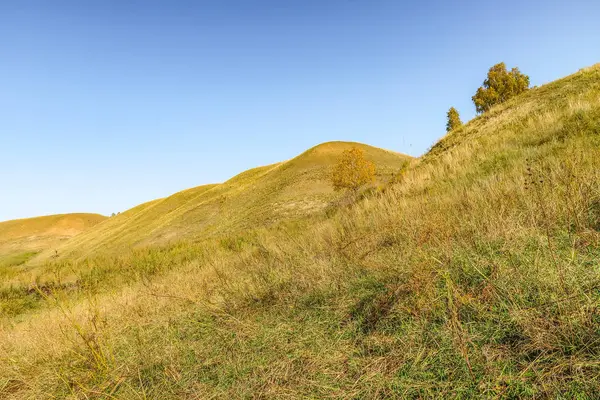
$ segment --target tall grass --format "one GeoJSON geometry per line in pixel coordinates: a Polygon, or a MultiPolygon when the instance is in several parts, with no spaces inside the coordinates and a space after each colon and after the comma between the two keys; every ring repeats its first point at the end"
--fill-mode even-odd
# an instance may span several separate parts
{"type": "Polygon", "coordinates": [[[49,265],[39,271],[33,288],[38,305],[2,319],[0,335],[0,394],[5,398],[191,398],[535,398],[594,399],[600,391],[600,162],[600,71],[596,67],[526,93],[480,117],[443,139],[384,191],[375,191],[332,213],[193,243],[135,251],[126,255],[49,265]]]}

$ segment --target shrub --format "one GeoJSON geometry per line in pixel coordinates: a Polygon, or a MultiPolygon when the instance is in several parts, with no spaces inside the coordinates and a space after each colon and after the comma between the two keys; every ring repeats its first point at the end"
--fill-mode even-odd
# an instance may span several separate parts
{"type": "Polygon", "coordinates": [[[491,67],[487,75],[487,79],[483,82],[483,86],[478,89],[476,93],[472,98],[478,113],[485,112],[495,105],[503,102],[525,91],[529,88],[530,81],[528,76],[520,72],[518,68],[512,68],[510,72],[506,70],[506,65],[502,62],[491,67]]]}
{"type": "Polygon", "coordinates": [[[447,117],[446,132],[450,132],[455,129],[458,128],[463,125],[458,112],[454,107],[451,107],[447,113],[447,117]]]}
{"type": "Polygon", "coordinates": [[[375,165],[371,162],[365,159],[363,151],[358,148],[354,147],[351,149],[344,151],[338,163],[334,168],[331,178],[332,184],[335,190],[348,189],[352,191],[356,191],[362,186],[374,181],[375,177],[375,165]]]}

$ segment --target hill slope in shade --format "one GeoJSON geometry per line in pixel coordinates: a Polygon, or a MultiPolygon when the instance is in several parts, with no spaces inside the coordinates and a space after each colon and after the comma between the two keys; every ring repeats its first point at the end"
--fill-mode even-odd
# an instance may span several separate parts
{"type": "Polygon", "coordinates": [[[36,253],[46,249],[51,251],[65,241],[94,226],[105,220],[105,216],[94,214],[66,214],[46,216],[0,222],[0,264],[15,263],[19,264],[36,253]]]}
{"type": "MultiPolygon", "coordinates": [[[[346,142],[329,142],[317,146],[288,161],[248,170],[221,184],[206,185],[186,190],[165,198],[143,204],[114,217],[66,243],[57,250],[61,258],[88,256],[94,254],[115,252],[152,245],[160,245],[185,239],[193,240],[268,225],[274,222],[302,217],[322,210],[341,193],[334,192],[329,181],[329,175],[332,167],[337,161],[343,151],[355,147],[362,148],[366,158],[376,163],[378,180],[383,182],[413,159],[408,156],[362,144],[346,142]]],[[[38,257],[37,263],[47,259],[51,253],[47,252],[38,257]]]]}

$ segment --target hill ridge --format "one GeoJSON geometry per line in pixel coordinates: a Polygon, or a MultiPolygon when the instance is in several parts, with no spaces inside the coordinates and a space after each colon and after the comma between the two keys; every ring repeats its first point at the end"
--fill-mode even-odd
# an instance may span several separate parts
{"type": "MultiPolygon", "coordinates": [[[[256,167],[240,172],[222,183],[203,185],[183,190],[168,196],[147,202],[123,212],[82,235],[64,243],[57,251],[66,256],[87,256],[103,251],[119,251],[156,244],[164,244],[175,240],[204,238],[232,231],[269,224],[276,220],[308,215],[324,208],[328,202],[337,197],[328,181],[329,170],[343,150],[358,146],[365,151],[366,157],[372,159],[379,167],[380,180],[384,180],[405,165],[413,157],[355,142],[332,141],[319,144],[286,161],[256,167]]],[[[42,262],[51,256],[50,251],[39,255],[34,261],[42,262]]]]}

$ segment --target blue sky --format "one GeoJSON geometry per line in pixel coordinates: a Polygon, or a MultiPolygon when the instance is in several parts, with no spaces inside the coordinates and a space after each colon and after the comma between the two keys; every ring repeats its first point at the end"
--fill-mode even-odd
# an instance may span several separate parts
{"type": "Polygon", "coordinates": [[[245,169],[291,158],[313,145],[330,140],[357,141],[418,156],[444,134],[446,110],[455,105],[465,121],[476,113],[470,99],[491,65],[503,61],[529,74],[533,85],[548,82],[600,61],[600,1],[490,1],[308,0],[248,0],[176,1],[170,0],[0,1],[0,220],[66,212],[94,212],[109,214],[192,186],[223,181],[245,169]]]}

